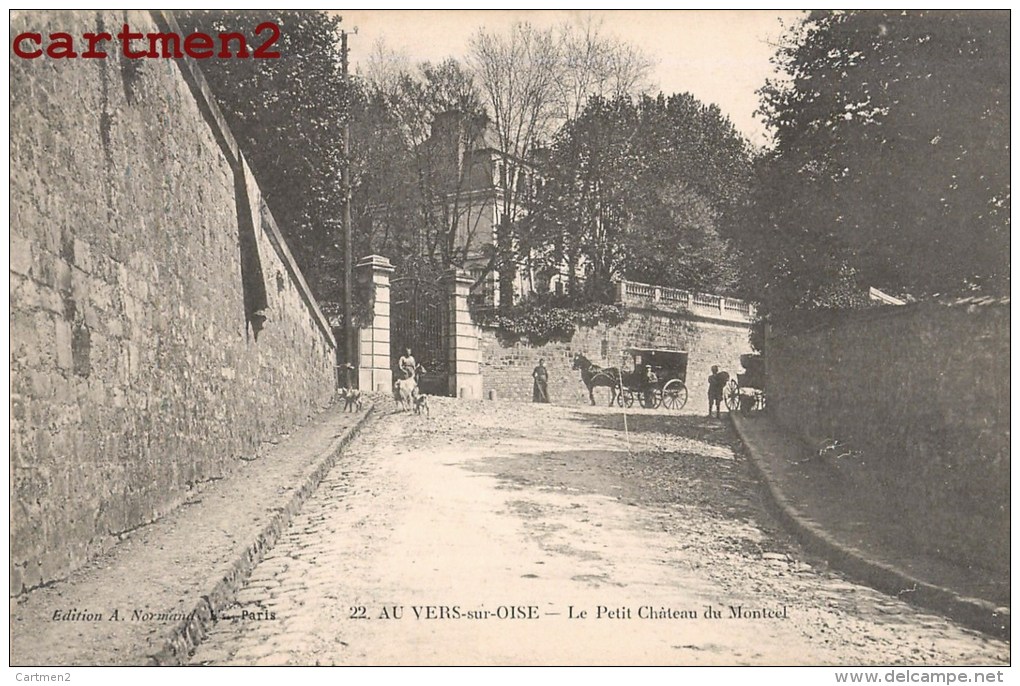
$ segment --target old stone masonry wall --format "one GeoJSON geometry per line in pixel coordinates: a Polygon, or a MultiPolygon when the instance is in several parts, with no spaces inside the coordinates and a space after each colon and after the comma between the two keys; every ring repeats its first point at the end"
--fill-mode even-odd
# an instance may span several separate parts
{"type": "Polygon", "coordinates": [[[863,454],[831,462],[847,480],[847,488],[880,493],[901,509],[903,523],[920,547],[997,571],[1010,569],[1010,309],[1008,303],[966,302],[925,303],[852,312],[807,332],[772,337],[768,342],[769,411],[787,427],[816,446],[837,438],[863,454]]]}
{"type": "MultiPolygon", "coordinates": [[[[11,541],[11,595],[62,577],[114,542],[119,534],[155,519],[182,502],[192,485],[225,475],[241,457],[252,457],[263,442],[301,422],[329,402],[333,391],[335,344],[218,112],[202,91],[204,82],[190,60],[126,59],[112,46],[107,59],[11,59],[11,541]]],[[[11,15],[11,32],[116,32],[125,22],[139,32],[158,31],[163,16],[136,12],[28,12],[11,15]]]]}
{"type": "MultiPolygon", "coordinates": [[[[633,347],[676,349],[689,352],[686,386],[689,392],[687,408],[707,413],[708,378],[711,366],[717,365],[734,375],[741,370],[740,355],[751,352],[747,323],[711,321],[667,308],[629,307],[626,320],[617,327],[580,328],[569,341],[533,346],[523,342],[508,342],[494,329],[482,327],[479,340],[483,393],[494,391],[499,399],[532,400],[532,372],[541,357],[549,370],[549,394],[551,402],[562,404],[589,403],[588,392],[581,379],[580,372],[572,369],[574,355],[580,353],[598,365],[606,367],[625,365],[629,370],[630,358],[624,358],[621,351],[633,347]]],[[[596,403],[608,403],[609,390],[597,387],[595,394],[596,403]]]]}

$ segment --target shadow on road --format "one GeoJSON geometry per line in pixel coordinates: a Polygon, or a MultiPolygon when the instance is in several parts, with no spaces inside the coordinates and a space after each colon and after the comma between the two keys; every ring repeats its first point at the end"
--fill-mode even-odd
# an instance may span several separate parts
{"type": "Polygon", "coordinates": [[[641,450],[629,453],[625,450],[581,450],[568,448],[560,451],[520,452],[509,459],[505,456],[487,458],[466,463],[465,468],[495,476],[505,490],[535,490],[566,494],[596,494],[614,498],[635,506],[668,505],[698,511],[702,517],[743,520],[764,517],[755,482],[742,463],[723,459],[708,459],[699,451],[664,452],[641,450]]]}
{"type": "MultiPolygon", "coordinates": [[[[740,444],[727,419],[710,418],[699,415],[667,413],[635,412],[628,410],[626,417],[626,430],[632,433],[646,433],[651,432],[684,437],[702,441],[720,447],[737,448],[740,444]]],[[[624,412],[601,413],[576,411],[571,413],[570,418],[582,422],[600,429],[624,432],[624,412]]]]}

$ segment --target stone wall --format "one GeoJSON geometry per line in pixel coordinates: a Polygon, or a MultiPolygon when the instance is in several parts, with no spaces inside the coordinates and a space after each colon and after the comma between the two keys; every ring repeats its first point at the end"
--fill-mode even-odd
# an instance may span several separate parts
{"type": "MultiPolygon", "coordinates": [[[[539,346],[504,341],[496,330],[482,326],[479,344],[484,396],[494,389],[499,399],[532,400],[532,371],[541,357],[549,369],[549,393],[551,402],[569,404],[588,403],[588,394],[578,371],[572,369],[573,356],[578,352],[601,366],[630,366],[630,357],[624,358],[621,353],[628,347],[661,348],[689,351],[687,382],[689,397],[687,408],[707,413],[708,375],[713,364],[732,373],[740,371],[740,355],[751,352],[747,322],[713,320],[693,316],[676,308],[646,305],[639,307],[628,307],[628,316],[621,325],[613,327],[580,328],[569,342],[554,342],[539,346]]],[[[609,402],[608,389],[595,389],[596,402],[609,402]]]]}
{"type": "Polygon", "coordinates": [[[1009,569],[1009,497],[1010,353],[1008,304],[927,303],[898,307],[886,307],[851,313],[807,333],[771,338],[767,343],[769,408],[778,420],[814,445],[834,437],[863,452],[861,460],[846,458],[835,465],[847,476],[848,488],[878,489],[902,508],[903,517],[920,546],[997,569],[1009,569]]]}
{"type": "MultiPolygon", "coordinates": [[[[330,401],[334,387],[335,343],[215,105],[191,60],[124,59],[112,45],[107,59],[11,59],[11,511],[11,594],[16,594],[67,574],[116,541],[119,535],[163,515],[183,501],[194,484],[224,476],[243,457],[254,457],[262,443],[306,420],[330,401]]],[[[11,32],[115,32],[124,23],[143,32],[166,30],[163,15],[119,12],[22,12],[11,15],[11,32]]]]}

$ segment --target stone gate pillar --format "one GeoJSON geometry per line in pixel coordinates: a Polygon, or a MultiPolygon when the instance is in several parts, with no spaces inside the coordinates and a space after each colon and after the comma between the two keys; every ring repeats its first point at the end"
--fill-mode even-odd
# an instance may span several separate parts
{"type": "Polygon", "coordinates": [[[371,320],[358,333],[358,374],[359,388],[363,390],[388,391],[392,383],[390,344],[390,276],[395,269],[387,258],[377,255],[371,255],[361,258],[355,268],[359,283],[369,285],[373,288],[374,294],[371,320]]]}
{"type": "Polygon", "coordinates": [[[482,380],[479,367],[479,356],[478,331],[471,318],[468,305],[468,296],[473,279],[462,270],[450,269],[445,272],[442,278],[448,297],[447,340],[447,358],[449,365],[448,389],[451,396],[469,399],[482,399],[482,380]]]}

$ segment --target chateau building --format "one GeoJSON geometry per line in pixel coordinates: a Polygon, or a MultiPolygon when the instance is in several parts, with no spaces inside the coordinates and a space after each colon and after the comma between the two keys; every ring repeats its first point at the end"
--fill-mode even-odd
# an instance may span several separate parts
{"type": "MultiPolygon", "coordinates": [[[[472,291],[472,300],[494,306],[500,304],[500,274],[492,266],[492,257],[499,240],[501,222],[514,223],[525,217],[541,181],[533,162],[515,157],[501,149],[498,137],[485,117],[474,117],[451,110],[436,117],[429,137],[418,149],[419,172],[429,198],[423,204],[416,249],[419,254],[447,254],[477,280],[472,291]],[[449,244],[436,247],[428,242],[444,239],[449,244]]],[[[528,255],[520,256],[513,284],[514,300],[539,288],[549,288],[549,282],[537,283],[530,267],[528,255]]],[[[383,213],[379,212],[373,221],[372,233],[379,235],[385,230],[383,213]]]]}

